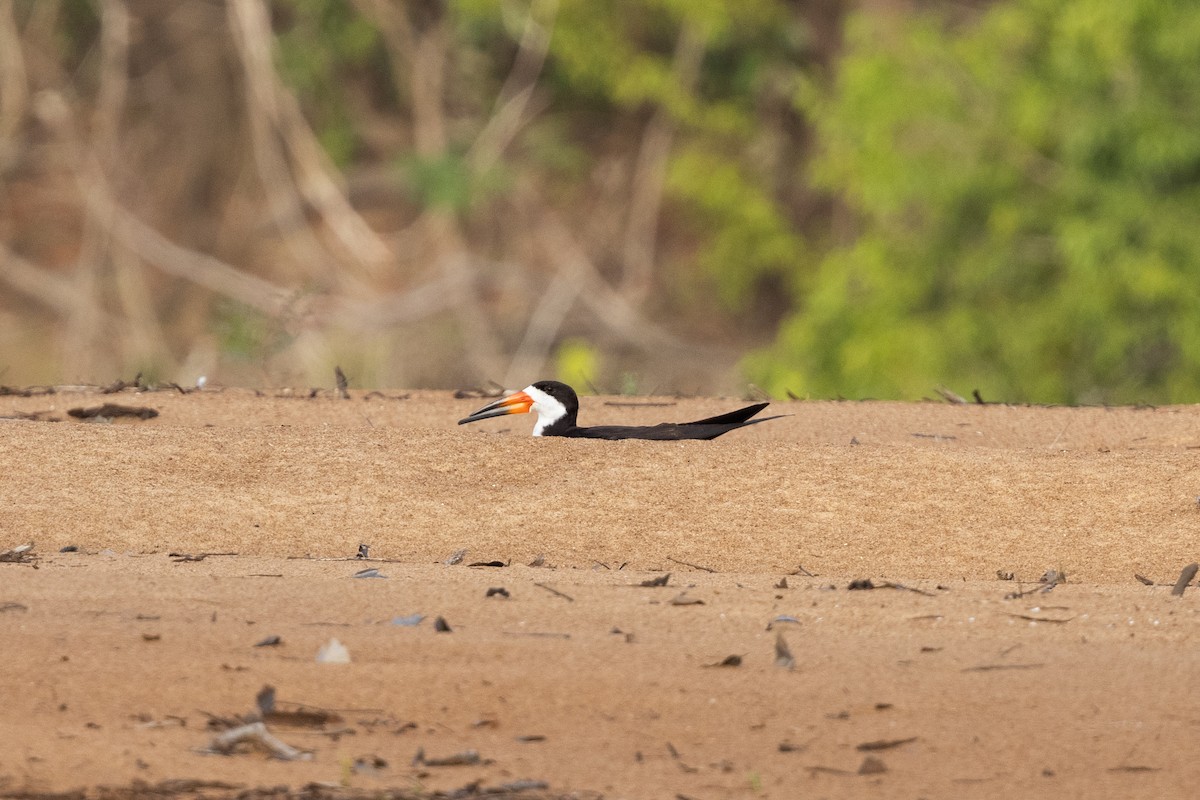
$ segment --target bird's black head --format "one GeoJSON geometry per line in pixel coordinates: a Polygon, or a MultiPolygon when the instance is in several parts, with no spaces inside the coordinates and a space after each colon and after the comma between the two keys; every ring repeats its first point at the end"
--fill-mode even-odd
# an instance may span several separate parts
{"type": "Polygon", "coordinates": [[[576,392],[568,385],[559,381],[546,380],[533,383],[532,387],[548,395],[561,403],[566,410],[566,414],[573,424],[579,409],[579,402],[576,392]]]}

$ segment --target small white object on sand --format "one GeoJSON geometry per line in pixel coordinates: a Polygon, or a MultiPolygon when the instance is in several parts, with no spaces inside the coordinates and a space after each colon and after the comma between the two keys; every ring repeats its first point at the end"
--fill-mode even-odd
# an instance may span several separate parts
{"type": "Polygon", "coordinates": [[[327,643],[320,648],[316,657],[317,663],[328,663],[343,664],[351,662],[349,651],[335,636],[327,643]]]}

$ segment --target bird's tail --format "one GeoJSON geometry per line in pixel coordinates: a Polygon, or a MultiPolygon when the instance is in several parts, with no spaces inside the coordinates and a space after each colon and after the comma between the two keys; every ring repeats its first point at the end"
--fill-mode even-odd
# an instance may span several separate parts
{"type": "Polygon", "coordinates": [[[764,402],[713,417],[683,424],[692,425],[713,425],[736,424],[744,423],[768,406],[770,404],[764,402]]]}

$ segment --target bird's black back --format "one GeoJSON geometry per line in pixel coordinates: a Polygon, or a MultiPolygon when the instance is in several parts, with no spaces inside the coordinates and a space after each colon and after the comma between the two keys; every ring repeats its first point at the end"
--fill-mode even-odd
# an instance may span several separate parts
{"type": "Polygon", "coordinates": [[[572,438],[591,438],[612,440],[631,439],[658,441],[685,440],[710,440],[735,429],[777,418],[773,417],[751,420],[753,416],[766,407],[769,403],[761,403],[731,412],[697,421],[684,423],[663,423],[652,426],[625,426],[565,427],[557,431],[545,430],[542,435],[554,435],[572,438]]]}

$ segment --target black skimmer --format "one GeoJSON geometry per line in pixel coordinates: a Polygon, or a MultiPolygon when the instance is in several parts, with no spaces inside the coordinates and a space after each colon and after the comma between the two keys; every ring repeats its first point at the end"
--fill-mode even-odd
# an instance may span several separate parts
{"type": "Polygon", "coordinates": [[[777,418],[773,417],[750,419],[769,404],[761,403],[713,417],[686,423],[664,423],[652,426],[610,426],[580,427],[577,423],[579,404],[576,392],[568,385],[555,381],[539,381],[522,390],[490,403],[459,421],[460,425],[494,417],[535,411],[539,417],[533,431],[533,436],[552,436],[614,440],[625,439],[660,440],[710,440],[735,429],[777,418]]]}

